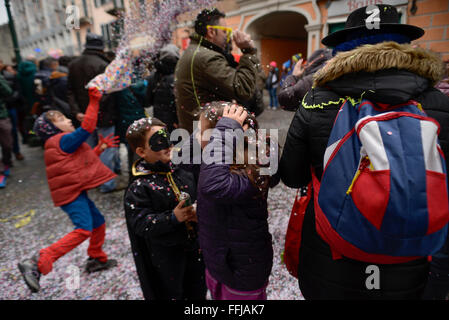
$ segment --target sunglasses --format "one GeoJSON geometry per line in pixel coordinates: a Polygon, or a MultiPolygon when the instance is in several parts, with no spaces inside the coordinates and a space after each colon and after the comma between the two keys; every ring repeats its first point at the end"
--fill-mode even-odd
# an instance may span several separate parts
{"type": "Polygon", "coordinates": [[[226,31],[227,37],[227,42],[231,42],[230,41],[232,35],[233,29],[229,27],[220,26],[216,25],[207,25],[207,28],[210,28],[222,30],[226,31]]]}

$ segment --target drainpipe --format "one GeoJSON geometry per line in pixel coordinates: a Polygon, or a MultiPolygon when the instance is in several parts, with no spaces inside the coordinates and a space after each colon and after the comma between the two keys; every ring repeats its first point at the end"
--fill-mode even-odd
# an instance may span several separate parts
{"type": "Polygon", "coordinates": [[[9,23],[9,27],[13,43],[16,60],[17,65],[22,61],[16,32],[13,18],[10,9],[10,0],[5,0],[5,4],[7,12],[9,23]]]}

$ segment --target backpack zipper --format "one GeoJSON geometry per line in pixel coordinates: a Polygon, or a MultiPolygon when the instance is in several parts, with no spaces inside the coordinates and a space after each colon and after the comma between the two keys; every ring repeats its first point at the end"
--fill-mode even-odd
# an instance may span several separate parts
{"type": "Polygon", "coordinates": [[[365,156],[360,162],[359,168],[358,169],[354,176],[350,186],[349,187],[346,193],[348,195],[353,192],[352,191],[353,187],[356,181],[360,175],[362,171],[364,171],[371,163],[368,156],[365,156]]]}

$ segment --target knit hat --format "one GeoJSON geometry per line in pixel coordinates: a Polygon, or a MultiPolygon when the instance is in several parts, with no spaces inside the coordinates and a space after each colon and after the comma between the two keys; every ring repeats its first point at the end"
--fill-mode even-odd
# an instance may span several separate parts
{"type": "Polygon", "coordinates": [[[180,56],[179,49],[176,45],[172,44],[169,44],[165,46],[160,50],[160,60],[162,60],[168,57],[174,57],[178,60],[180,56]]]}
{"type": "Polygon", "coordinates": [[[269,65],[275,68],[277,67],[277,63],[275,61],[271,61],[269,65]]]}
{"type": "Polygon", "coordinates": [[[104,50],[104,40],[102,36],[100,35],[95,34],[91,33],[87,33],[86,38],[85,48],[88,49],[96,50],[100,50],[100,51],[104,50]]]}
{"type": "Polygon", "coordinates": [[[45,142],[51,137],[57,134],[63,132],[55,126],[54,125],[47,117],[47,112],[45,112],[37,118],[34,124],[33,131],[45,142]]]}

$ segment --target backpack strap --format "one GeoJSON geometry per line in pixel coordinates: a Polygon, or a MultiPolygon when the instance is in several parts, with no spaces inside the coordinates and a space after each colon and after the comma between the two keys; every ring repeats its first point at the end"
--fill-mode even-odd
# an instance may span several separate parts
{"type": "Polygon", "coordinates": [[[318,200],[318,195],[320,187],[320,182],[316,176],[315,171],[315,170],[312,166],[311,170],[312,178],[312,182],[314,194],[312,195],[314,200],[315,224],[315,225],[317,232],[324,241],[328,244],[331,251],[333,261],[334,260],[342,259],[343,257],[339,252],[335,250],[335,248],[328,243],[320,234],[319,229],[320,231],[320,227],[318,224],[318,220],[316,214],[316,204],[318,200]]]}

